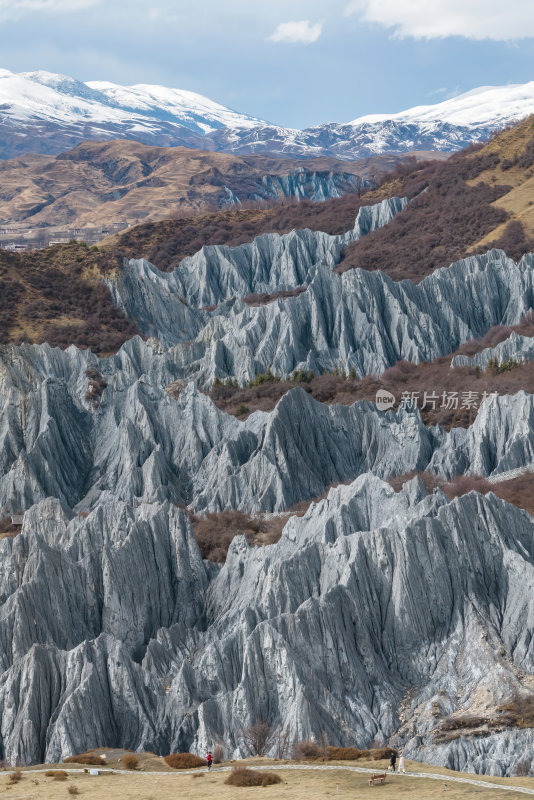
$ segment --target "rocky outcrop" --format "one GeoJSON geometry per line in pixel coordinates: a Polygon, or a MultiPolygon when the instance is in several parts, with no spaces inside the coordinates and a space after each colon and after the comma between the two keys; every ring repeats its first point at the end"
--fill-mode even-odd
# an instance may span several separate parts
{"type": "Polygon", "coordinates": [[[513,361],[519,363],[526,361],[530,361],[534,359],[534,338],[520,335],[513,331],[509,337],[494,347],[486,348],[471,357],[464,355],[457,355],[452,358],[451,363],[451,368],[464,366],[477,367],[483,370],[487,369],[491,362],[501,365],[507,362],[513,361]]]}
{"type": "Polygon", "coordinates": [[[182,368],[182,349],[163,350],[158,344],[135,339],[127,343],[115,356],[98,359],[88,351],[51,349],[48,345],[4,348],[0,365],[0,440],[2,444],[0,466],[0,510],[11,513],[52,496],[68,506],[84,510],[96,507],[107,490],[124,501],[173,502],[188,505],[200,512],[231,508],[253,511],[281,511],[304,499],[321,495],[331,483],[350,480],[369,470],[384,478],[426,468],[447,477],[469,472],[489,476],[534,463],[534,398],[520,391],[516,396],[487,397],[470,429],[455,428],[450,431],[424,427],[418,411],[380,412],[372,402],[360,401],[351,406],[325,406],[298,387],[285,395],[271,413],[256,412],[243,422],[221,411],[191,383],[183,387],[177,398],[165,391],[170,382],[175,385],[182,368]],[[88,365],[97,370],[107,384],[95,409],[86,399],[88,365]]]}
{"type": "MultiPolygon", "coordinates": [[[[130,317],[141,314],[145,327],[152,316],[152,326],[165,330],[167,321],[165,310],[159,308],[159,296],[167,306],[178,301],[197,310],[251,294],[293,289],[311,281],[320,264],[332,269],[340,260],[343,249],[347,244],[388,223],[407,203],[407,198],[391,198],[375,205],[361,208],[356,219],[354,228],[343,235],[334,236],[318,231],[298,230],[282,235],[271,233],[257,237],[253,242],[234,247],[212,245],[205,246],[192,257],[186,257],[172,273],[163,273],[143,259],[126,262],[119,280],[109,284],[116,301],[130,317]],[[143,302],[143,294],[148,291],[152,299],[143,302]]],[[[184,310],[177,306],[178,319],[172,331],[178,342],[184,310]]],[[[192,332],[186,328],[183,332],[184,337],[192,332]]]]}
{"type": "Polygon", "coordinates": [[[76,515],[51,498],[26,513],[22,532],[16,539],[0,541],[2,571],[0,579],[1,598],[0,631],[2,646],[0,689],[0,722],[4,755],[12,762],[17,758],[25,762],[58,760],[69,752],[78,751],[82,741],[127,741],[138,747],[149,741],[159,748],[157,698],[164,690],[139,666],[150,638],[161,628],[173,627],[186,633],[202,626],[202,598],[208,584],[207,574],[185,513],[170,505],[130,508],[109,497],[87,518],[76,515]]]}
{"type": "MultiPolygon", "coordinates": [[[[400,359],[418,362],[448,354],[468,339],[482,337],[493,324],[515,325],[534,305],[534,255],[525,256],[517,265],[500,250],[465,259],[432,274],[416,285],[409,281],[396,282],[380,271],[351,270],[339,275],[331,271],[340,251],[339,238],[303,231],[280,237],[270,234],[240,248],[206,248],[169,275],[142,261],[129,261],[119,282],[111,287],[116,301],[147,335],[156,336],[167,347],[177,346],[182,366],[180,377],[209,387],[215,378],[235,377],[241,385],[268,369],[284,377],[296,369],[313,369],[316,373],[355,369],[357,375],[379,374],[400,359]],[[298,296],[252,308],[238,300],[227,300],[210,312],[200,312],[197,307],[241,293],[272,291],[274,287],[288,289],[307,282],[309,287],[298,296]]],[[[377,208],[360,212],[360,225],[376,225],[368,217],[382,212],[377,208]]]]}
{"type": "Polygon", "coordinates": [[[275,199],[284,197],[300,199],[308,198],[316,202],[338,197],[349,192],[359,191],[370,184],[359,176],[349,172],[317,171],[301,167],[285,175],[265,175],[262,180],[263,187],[258,190],[257,199],[271,198],[275,199]]]}
{"type": "MultiPolygon", "coordinates": [[[[1,605],[2,673],[0,680],[0,724],[3,754],[10,760],[54,761],[67,754],[102,744],[167,752],[190,748],[199,752],[221,741],[232,754],[241,752],[243,727],[262,717],[290,741],[327,734],[332,743],[365,745],[396,736],[411,757],[419,757],[421,742],[409,738],[412,725],[424,736],[425,758],[442,763],[444,751],[430,745],[439,735],[440,717],[427,712],[432,707],[444,716],[480,707],[480,697],[491,710],[510,693],[522,690],[534,668],[532,643],[533,519],[492,495],[469,494],[450,503],[440,490],[429,496],[416,478],[398,494],[376,477],[366,473],[352,484],[334,490],[303,517],[289,520],[279,544],[251,549],[242,536],[234,540],[224,567],[209,569],[200,558],[186,515],[168,503],[130,507],[108,495],[87,518],[72,513],[56,500],[45,500],[26,514],[21,535],[1,542],[1,605]]],[[[531,732],[514,730],[496,740],[491,763],[482,753],[480,741],[466,739],[446,761],[503,775],[530,750],[531,732]]]]}

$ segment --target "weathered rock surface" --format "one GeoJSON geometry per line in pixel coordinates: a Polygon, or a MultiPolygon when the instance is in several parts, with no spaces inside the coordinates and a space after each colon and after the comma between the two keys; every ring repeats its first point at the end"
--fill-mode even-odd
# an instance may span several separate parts
{"type": "Polygon", "coordinates": [[[397,494],[381,479],[424,468],[447,477],[472,473],[493,477],[534,463],[534,395],[486,397],[470,429],[425,428],[418,411],[382,412],[365,400],[350,406],[323,406],[298,387],[285,395],[271,413],[256,412],[243,422],[219,410],[201,390],[217,376],[245,381],[268,368],[284,376],[297,368],[380,372],[402,357],[416,362],[447,353],[496,324],[514,324],[534,306],[534,255],[516,264],[499,251],[473,257],[434,273],[418,285],[359,270],[333,274],[345,243],[388,221],[404,200],[361,210],[355,229],[341,238],[301,230],[282,237],[270,235],[238,248],[207,247],[166,275],[144,261],[130,261],[113,289],[116,299],[150,339],[134,338],[108,359],[71,347],[64,351],[44,345],[0,347],[0,514],[26,511],[21,534],[0,540],[0,759],[49,762],[99,744],[166,752],[226,744],[227,755],[243,753],[242,728],[263,717],[274,726],[282,743],[326,734],[332,743],[367,746],[377,739],[402,744],[407,755],[463,769],[509,775],[516,762],[532,758],[533,731],[510,727],[485,735],[451,735],[450,720],[468,714],[486,719],[509,696],[530,693],[534,680],[534,521],[528,514],[492,495],[469,494],[450,502],[440,490],[429,496],[417,478],[397,494]],[[287,524],[278,544],[253,549],[237,535],[222,567],[202,561],[184,505],[198,512],[219,510],[280,511],[301,500],[323,494],[330,483],[349,481],[287,524]],[[301,295],[255,308],[243,303],[244,294],[307,285],[301,295]],[[88,397],[88,367],[100,376],[88,397]]]}
{"type": "Polygon", "coordinates": [[[372,402],[360,401],[351,406],[327,406],[317,402],[299,387],[286,394],[271,413],[256,412],[243,422],[221,411],[192,384],[185,385],[177,399],[164,388],[180,377],[180,348],[165,351],[156,344],[135,338],[126,344],[114,357],[98,359],[88,351],[51,349],[48,345],[3,348],[0,363],[0,508],[5,513],[27,508],[51,495],[70,507],[94,508],[107,490],[128,503],[133,498],[149,502],[169,500],[204,512],[232,508],[250,511],[282,511],[300,500],[320,495],[330,483],[351,480],[369,470],[384,478],[426,468],[448,477],[471,472],[487,476],[534,463],[534,397],[525,393],[486,399],[470,429],[425,428],[418,411],[380,412],[372,402]],[[96,410],[85,399],[88,365],[97,369],[107,383],[96,410]]]}
{"type": "Polygon", "coordinates": [[[452,358],[451,363],[451,368],[463,366],[479,367],[483,370],[487,369],[491,361],[500,365],[511,360],[519,363],[525,361],[530,361],[534,359],[534,338],[520,335],[513,331],[509,337],[494,347],[486,348],[480,352],[471,357],[463,355],[457,355],[452,358]]]}
{"type": "Polygon", "coordinates": [[[317,373],[337,367],[356,371],[357,375],[378,374],[401,358],[420,363],[451,352],[468,339],[480,337],[494,324],[516,324],[534,305],[534,256],[528,254],[517,264],[499,250],[466,259],[433,273],[417,285],[409,281],[396,282],[383,273],[351,270],[338,276],[330,269],[339,252],[339,238],[303,231],[282,237],[270,234],[240,248],[206,248],[169,275],[142,261],[130,261],[119,283],[112,286],[113,295],[129,317],[133,317],[144,334],[157,337],[167,348],[179,343],[175,351],[181,362],[180,377],[209,387],[215,378],[235,377],[242,384],[270,368],[275,374],[288,375],[295,369],[312,369],[317,373]],[[210,313],[196,308],[241,293],[292,287],[310,281],[302,294],[253,308],[238,300],[227,300],[210,313]]]}
{"type": "Polygon", "coordinates": [[[116,302],[127,314],[138,318],[143,333],[160,338],[167,346],[194,338],[210,317],[200,312],[206,307],[251,294],[293,289],[311,281],[320,264],[332,269],[340,260],[343,249],[347,244],[388,223],[407,203],[407,198],[391,198],[375,205],[361,208],[356,219],[354,228],[343,235],[333,236],[319,231],[295,230],[286,235],[265,234],[248,243],[236,247],[220,246],[205,246],[193,256],[185,258],[172,273],[163,273],[144,259],[126,261],[119,280],[108,283],[116,302]]]}
{"type": "Polygon", "coordinates": [[[407,755],[507,775],[512,764],[531,754],[532,732],[513,730],[494,738],[487,749],[479,738],[464,737],[445,747],[433,745],[442,717],[476,708],[492,709],[510,693],[524,690],[533,671],[534,521],[527,514],[493,496],[472,493],[450,503],[439,490],[429,497],[417,479],[397,494],[377,477],[366,473],[349,486],[338,487],[300,518],[291,518],[278,545],[251,549],[242,536],[234,540],[224,567],[210,569],[201,560],[186,515],[168,503],[131,507],[108,495],[88,517],[80,517],[49,498],[27,512],[20,536],[0,542],[2,673],[0,680],[1,749],[10,760],[48,761],[101,744],[167,752],[187,748],[200,751],[221,741],[234,753],[240,752],[242,727],[264,717],[291,740],[327,733],[332,743],[368,745],[375,739],[406,741],[407,755]],[[423,741],[409,738],[415,722],[423,741]],[[428,712],[435,702],[440,709],[438,718],[428,712]]]}

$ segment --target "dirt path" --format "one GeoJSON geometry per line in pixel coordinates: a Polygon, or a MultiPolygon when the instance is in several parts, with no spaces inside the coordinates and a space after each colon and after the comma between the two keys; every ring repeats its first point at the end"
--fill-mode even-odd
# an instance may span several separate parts
{"type": "MultiPolygon", "coordinates": [[[[418,778],[435,780],[444,783],[461,783],[494,790],[517,792],[534,796],[534,789],[523,787],[492,783],[487,780],[480,780],[433,773],[417,772],[407,772],[403,774],[386,772],[389,780],[402,780],[406,777],[418,778]]],[[[384,771],[378,768],[373,769],[361,767],[335,765],[287,764],[285,765],[250,765],[253,770],[285,771],[289,770],[296,771],[311,771],[315,770],[328,771],[346,771],[371,774],[384,771]]],[[[201,772],[207,772],[206,768],[187,770],[157,771],[138,771],[134,772],[103,767],[93,767],[103,773],[122,774],[131,777],[135,774],[136,776],[189,775],[201,772]]],[[[231,766],[213,767],[211,773],[231,771],[231,766]]],[[[69,773],[84,773],[84,769],[76,768],[68,768],[60,767],[69,773]]],[[[32,769],[31,773],[44,773],[48,769],[32,769]]]]}

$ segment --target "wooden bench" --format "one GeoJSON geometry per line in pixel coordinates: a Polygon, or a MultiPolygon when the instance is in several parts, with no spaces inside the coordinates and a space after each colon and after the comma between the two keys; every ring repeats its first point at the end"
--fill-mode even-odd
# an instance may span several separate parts
{"type": "Polygon", "coordinates": [[[369,786],[373,786],[377,784],[385,784],[386,778],[386,773],[382,773],[380,774],[373,774],[369,780],[369,786]]]}

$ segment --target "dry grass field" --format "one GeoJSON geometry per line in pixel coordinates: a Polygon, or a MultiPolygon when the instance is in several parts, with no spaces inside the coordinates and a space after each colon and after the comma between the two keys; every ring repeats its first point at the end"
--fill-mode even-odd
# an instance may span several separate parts
{"type": "MultiPolygon", "coordinates": [[[[279,774],[282,780],[278,785],[263,787],[235,787],[224,784],[229,772],[214,767],[211,773],[206,772],[164,774],[167,768],[162,759],[148,754],[139,758],[140,770],[118,774],[103,773],[97,777],[82,773],[70,773],[66,779],[58,781],[33,768],[22,770],[22,778],[14,783],[8,775],[0,775],[0,792],[13,800],[53,800],[78,796],[88,800],[177,800],[232,800],[241,797],[247,800],[256,794],[264,800],[323,800],[326,796],[343,800],[368,797],[420,800],[433,800],[444,797],[448,800],[461,800],[478,797],[490,800],[519,797],[519,793],[494,788],[453,782],[450,778],[459,777],[483,781],[495,785],[525,787],[534,790],[534,779],[503,779],[466,775],[408,761],[407,770],[443,776],[438,779],[422,778],[409,775],[388,775],[384,786],[368,787],[369,774],[353,772],[346,769],[348,762],[338,764],[330,762],[327,769],[314,769],[314,764],[301,764],[305,769],[294,770],[282,769],[283,763],[265,759],[250,759],[246,761],[248,766],[262,765],[279,774]]],[[[351,765],[384,771],[386,764],[360,760],[351,765]]]]}

